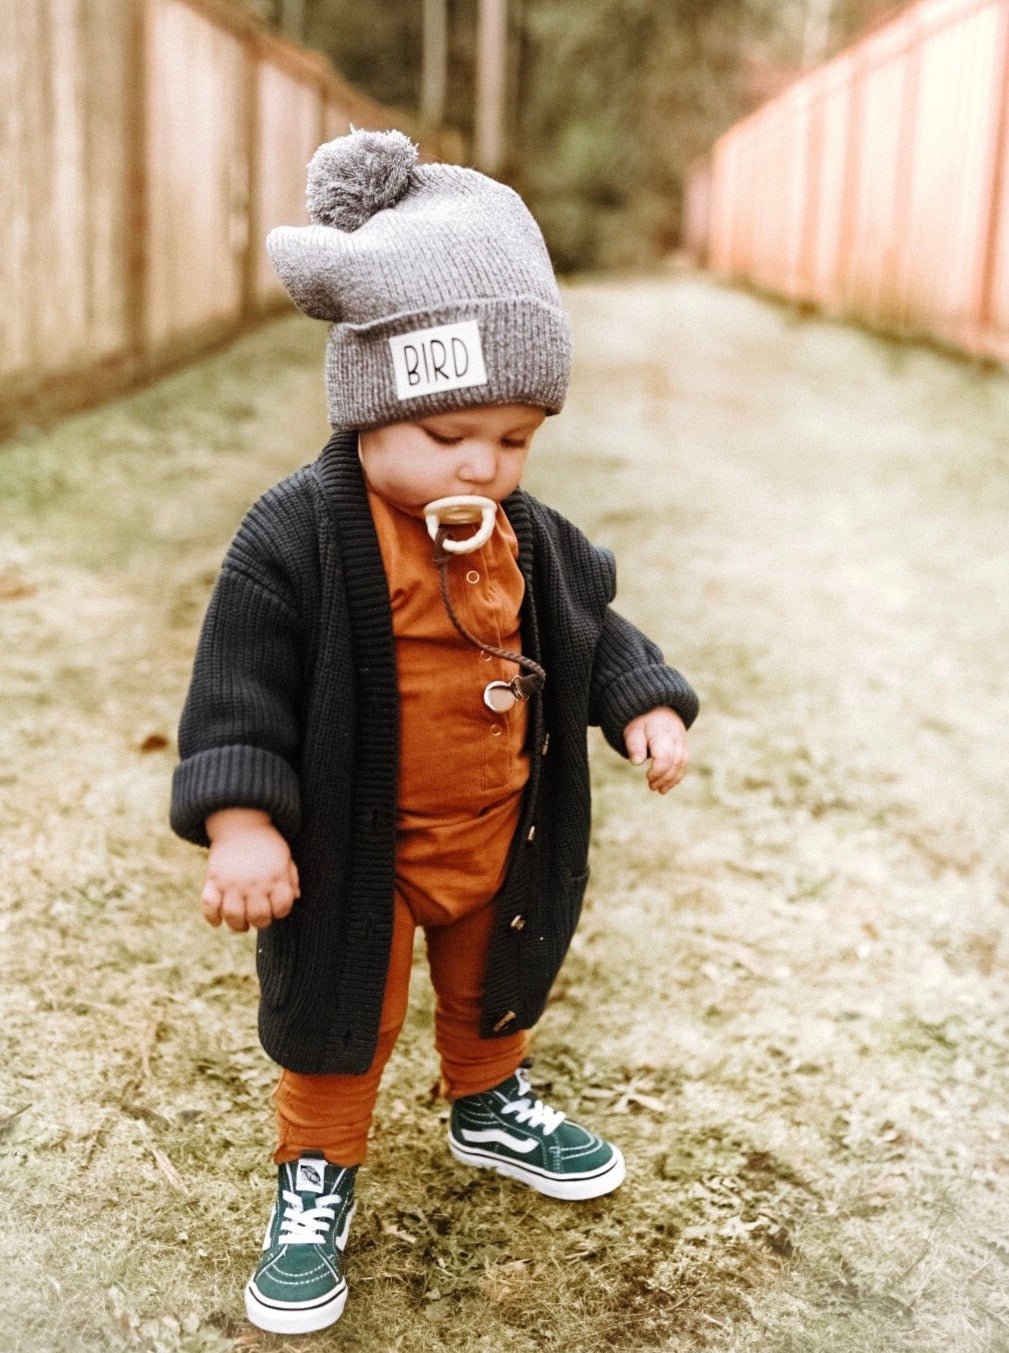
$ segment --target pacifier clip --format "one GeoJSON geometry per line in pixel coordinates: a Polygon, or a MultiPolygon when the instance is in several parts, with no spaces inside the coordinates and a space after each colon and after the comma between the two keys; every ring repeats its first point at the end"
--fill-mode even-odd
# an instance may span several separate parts
{"type": "Polygon", "coordinates": [[[492,500],[476,495],[456,495],[435,500],[425,506],[424,515],[428,531],[435,545],[433,560],[438,568],[441,594],[448,616],[463,639],[483,652],[519,666],[523,671],[508,682],[498,680],[488,683],[483,692],[484,704],[495,713],[505,713],[517,703],[543,690],[547,674],[540,665],[524,655],[507,651],[483,642],[467,629],[456,614],[449,592],[448,566],[453,557],[480,549],[492,535],[498,505],[492,500]],[[474,535],[456,541],[447,535],[448,526],[479,523],[474,535]]]}

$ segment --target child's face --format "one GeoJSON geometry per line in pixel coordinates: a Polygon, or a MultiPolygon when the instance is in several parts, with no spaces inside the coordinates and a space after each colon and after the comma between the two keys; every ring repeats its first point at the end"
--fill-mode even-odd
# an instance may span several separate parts
{"type": "Polygon", "coordinates": [[[412,515],[422,517],[424,505],[438,498],[457,495],[480,495],[499,502],[518,487],[531,443],[546,414],[542,409],[526,405],[504,405],[465,409],[388,425],[360,433],[360,457],[369,486],[392,505],[412,515]]]}

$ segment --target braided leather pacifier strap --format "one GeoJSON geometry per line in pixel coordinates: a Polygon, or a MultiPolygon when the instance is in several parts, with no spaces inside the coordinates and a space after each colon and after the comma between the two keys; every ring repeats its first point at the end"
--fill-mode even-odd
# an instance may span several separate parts
{"type": "Polygon", "coordinates": [[[525,655],[504,650],[484,642],[472,634],[460,620],[454,609],[449,592],[448,565],[456,556],[443,549],[442,540],[446,533],[441,527],[436,534],[433,560],[438,569],[441,594],[449,618],[462,638],[475,647],[493,656],[515,664],[521,668],[526,675],[518,675],[510,682],[503,684],[510,688],[517,699],[525,699],[542,690],[546,680],[545,670],[537,663],[525,655]]]}

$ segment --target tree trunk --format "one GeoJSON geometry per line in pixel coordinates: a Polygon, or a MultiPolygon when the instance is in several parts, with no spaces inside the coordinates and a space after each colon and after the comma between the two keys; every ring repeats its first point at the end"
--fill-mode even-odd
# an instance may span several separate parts
{"type": "Polygon", "coordinates": [[[491,175],[499,173],[505,158],[505,117],[507,82],[508,22],[507,0],[479,0],[478,11],[475,125],[474,161],[478,168],[491,175]]]}

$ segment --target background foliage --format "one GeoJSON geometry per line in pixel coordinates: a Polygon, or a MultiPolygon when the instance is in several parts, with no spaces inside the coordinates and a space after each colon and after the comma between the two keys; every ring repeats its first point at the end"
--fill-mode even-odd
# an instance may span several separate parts
{"type": "MultiPolygon", "coordinates": [[[[541,224],[560,270],[649,264],[677,245],[685,171],[725,128],[787,82],[802,64],[809,14],[826,0],[539,0],[511,0],[509,158],[503,176],[523,193],[541,224]]],[[[422,7],[420,0],[385,0],[380,4],[361,4],[359,0],[306,0],[294,7],[277,0],[247,0],[260,17],[279,28],[300,10],[293,35],[324,51],[343,74],[370,95],[393,106],[414,110],[419,103],[422,7]]],[[[447,0],[450,38],[447,123],[469,137],[472,131],[473,71],[476,0],[447,0]]],[[[832,0],[824,46],[813,56],[830,55],[855,32],[894,7],[883,0],[832,0]]]]}

